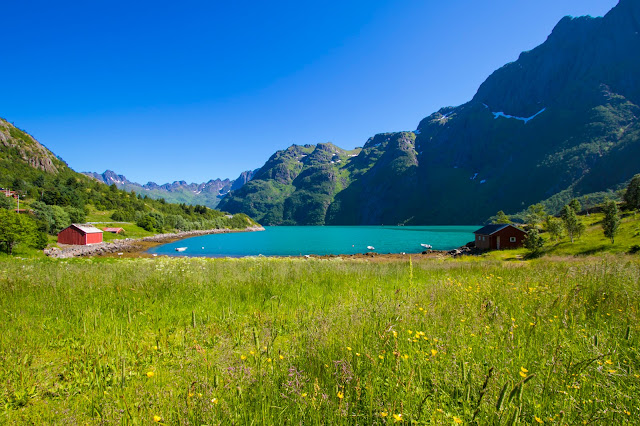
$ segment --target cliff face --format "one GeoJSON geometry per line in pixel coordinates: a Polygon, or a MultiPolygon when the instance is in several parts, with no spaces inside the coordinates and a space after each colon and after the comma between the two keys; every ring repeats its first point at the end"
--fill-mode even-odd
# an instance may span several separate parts
{"type": "Polygon", "coordinates": [[[300,224],[469,224],[482,222],[498,210],[513,212],[562,192],[576,195],[606,190],[627,180],[640,171],[640,78],[640,1],[623,0],[604,17],[562,18],[544,43],[494,72],[479,88],[472,100],[461,106],[443,108],[422,120],[416,131],[375,135],[356,156],[347,156],[339,166],[324,160],[321,169],[313,169],[298,157],[312,154],[318,147],[294,147],[278,152],[257,172],[253,181],[230,194],[221,204],[221,208],[233,212],[244,212],[267,224],[295,223],[300,224]],[[296,212],[315,212],[302,215],[296,212]]]}
{"type": "Polygon", "coordinates": [[[55,174],[62,168],[67,166],[51,152],[37,141],[30,135],[14,126],[0,117],[0,152],[1,158],[7,161],[19,162],[44,172],[55,174]]]}

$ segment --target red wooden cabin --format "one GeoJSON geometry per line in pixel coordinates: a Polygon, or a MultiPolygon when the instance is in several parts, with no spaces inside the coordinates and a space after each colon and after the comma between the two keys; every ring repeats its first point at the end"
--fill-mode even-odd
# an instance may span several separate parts
{"type": "Polygon", "coordinates": [[[73,224],[62,230],[58,235],[58,243],[62,244],[79,245],[85,245],[102,243],[103,239],[103,231],[91,225],[81,224],[73,224]]]}
{"type": "Polygon", "coordinates": [[[505,249],[518,248],[523,246],[523,242],[526,235],[525,231],[510,224],[491,224],[493,225],[488,225],[474,232],[475,236],[475,243],[477,248],[488,250],[498,249],[505,249]]]}

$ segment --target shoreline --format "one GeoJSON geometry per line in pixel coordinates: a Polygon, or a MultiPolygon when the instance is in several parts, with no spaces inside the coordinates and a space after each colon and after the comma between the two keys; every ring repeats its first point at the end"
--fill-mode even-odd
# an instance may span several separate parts
{"type": "MultiPolygon", "coordinates": [[[[264,231],[265,227],[255,226],[240,230],[230,229],[216,229],[187,231],[175,233],[159,234],[141,238],[127,238],[99,244],[83,246],[75,245],[64,245],[45,249],[44,252],[48,257],[57,258],[89,257],[93,256],[106,257],[147,258],[156,257],[146,252],[152,247],[196,236],[227,233],[264,231]]],[[[352,254],[304,255],[280,256],[263,256],[268,258],[291,259],[301,258],[308,259],[327,259],[362,260],[378,262],[383,261],[406,260],[410,257],[415,260],[426,259],[436,259],[453,258],[465,255],[477,255],[480,251],[466,245],[455,249],[447,250],[427,250],[417,253],[383,253],[369,252],[352,254]]],[[[173,258],[188,257],[193,256],[167,255],[159,255],[173,258]]],[[[210,259],[225,258],[229,256],[215,257],[203,256],[210,259]]],[[[257,256],[238,256],[237,258],[249,258],[257,256]]]]}
{"type": "Polygon", "coordinates": [[[90,256],[108,256],[115,255],[119,257],[152,257],[144,253],[151,247],[180,240],[191,237],[214,234],[244,232],[250,232],[265,231],[264,227],[258,226],[254,226],[243,229],[215,229],[186,231],[174,233],[159,234],[141,238],[127,238],[110,242],[91,245],[63,245],[56,247],[48,248],[44,250],[46,256],[54,258],[66,258],[90,256]]]}

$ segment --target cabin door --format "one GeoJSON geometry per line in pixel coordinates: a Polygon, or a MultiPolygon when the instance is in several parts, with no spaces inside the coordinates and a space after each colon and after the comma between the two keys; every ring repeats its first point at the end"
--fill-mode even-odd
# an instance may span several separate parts
{"type": "Polygon", "coordinates": [[[496,238],[497,246],[498,251],[500,248],[500,236],[497,236],[496,238]]]}

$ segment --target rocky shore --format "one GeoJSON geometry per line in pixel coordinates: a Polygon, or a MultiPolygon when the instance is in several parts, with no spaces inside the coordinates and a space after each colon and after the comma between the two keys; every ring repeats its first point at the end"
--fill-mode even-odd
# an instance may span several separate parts
{"type": "Polygon", "coordinates": [[[117,253],[139,253],[158,243],[165,243],[185,238],[196,236],[212,234],[242,232],[264,231],[264,227],[249,227],[243,230],[221,229],[199,230],[162,234],[136,239],[127,238],[110,242],[84,246],[76,245],[62,245],[59,247],[48,248],[44,250],[45,255],[55,258],[67,258],[85,256],[96,256],[117,253]]]}

